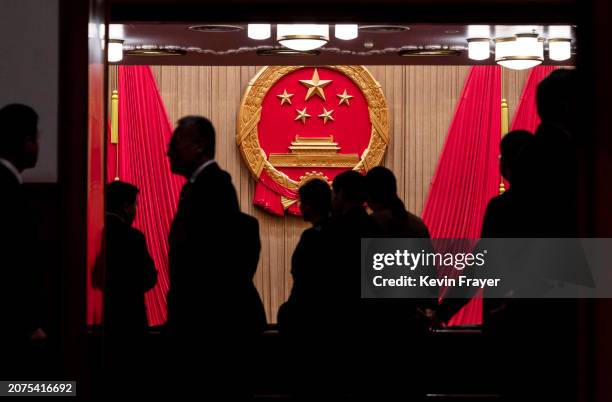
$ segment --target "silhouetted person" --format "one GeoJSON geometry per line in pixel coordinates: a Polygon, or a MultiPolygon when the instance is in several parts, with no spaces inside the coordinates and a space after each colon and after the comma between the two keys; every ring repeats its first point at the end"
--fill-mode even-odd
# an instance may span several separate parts
{"type": "Polygon", "coordinates": [[[148,250],[144,234],[139,230],[131,226],[136,216],[138,188],[128,183],[115,181],[106,186],[106,224],[105,231],[106,253],[106,265],[96,265],[93,275],[94,284],[101,286],[104,292],[104,332],[107,380],[109,395],[120,392],[134,395],[140,387],[138,382],[141,378],[134,374],[142,372],[145,363],[145,338],[148,325],[145,302],[145,293],[155,286],[157,279],[157,271],[148,250]]]}
{"type": "MultiPolygon", "coordinates": [[[[504,193],[493,198],[488,203],[483,221],[481,233],[481,238],[511,238],[522,237],[526,233],[531,217],[531,204],[524,201],[523,194],[526,190],[525,183],[529,174],[522,160],[527,149],[534,142],[534,135],[524,130],[516,130],[508,133],[504,136],[500,144],[500,162],[499,167],[501,175],[509,182],[509,187],[504,193]]],[[[487,333],[493,331],[497,333],[505,331],[507,325],[514,325],[512,313],[509,309],[510,303],[508,299],[492,299],[489,292],[485,290],[483,305],[483,325],[487,333]]],[[[463,307],[476,293],[476,289],[468,289],[456,288],[450,291],[438,310],[438,318],[446,322],[463,307]]],[[[492,273],[485,273],[480,270],[468,270],[463,273],[475,277],[481,274],[488,278],[492,273]]],[[[507,273],[501,275],[507,282],[511,279],[507,273]]]]}
{"type": "Polygon", "coordinates": [[[430,238],[429,233],[427,228],[423,221],[417,216],[407,211],[403,203],[397,194],[397,181],[392,171],[384,167],[380,166],[371,169],[366,175],[366,181],[368,194],[367,199],[368,205],[373,212],[371,216],[378,224],[382,230],[382,235],[388,237],[421,238],[430,238]]]}
{"type": "MultiPolygon", "coordinates": [[[[541,122],[535,133],[533,145],[527,148],[527,154],[524,160],[530,172],[527,189],[524,196],[532,201],[532,224],[528,226],[528,237],[572,238],[577,236],[577,223],[576,193],[577,179],[575,145],[579,135],[578,114],[580,99],[578,95],[578,74],[576,70],[559,69],[554,71],[540,83],[537,89],[537,107],[541,122]]],[[[530,300],[521,300],[523,313],[520,321],[537,330],[529,339],[531,350],[527,349],[524,354],[530,357],[535,355],[539,357],[531,362],[531,371],[525,374],[534,380],[539,373],[543,373],[541,380],[536,381],[541,393],[550,399],[563,400],[575,400],[576,386],[576,353],[563,353],[577,343],[577,305],[575,300],[540,299],[536,301],[530,300]]],[[[561,254],[566,250],[558,250],[561,254]]]]}
{"type": "Polygon", "coordinates": [[[302,338],[311,337],[323,328],[329,325],[327,314],[333,301],[335,289],[330,288],[328,283],[324,278],[334,267],[330,266],[330,254],[333,249],[333,240],[329,234],[329,218],[331,210],[331,188],[324,180],[314,179],[303,185],[299,190],[299,204],[304,220],[311,223],[312,227],[303,232],[293,254],[291,262],[291,271],[293,282],[291,293],[286,303],[281,306],[278,315],[278,325],[282,334],[296,338],[302,338]]]}
{"type": "Polygon", "coordinates": [[[35,259],[37,252],[37,242],[32,215],[22,188],[22,171],[36,166],[38,155],[38,115],[32,108],[19,104],[11,104],[0,109],[0,271],[2,276],[0,280],[0,316],[2,321],[0,333],[0,379],[5,380],[30,379],[36,369],[30,359],[30,352],[33,341],[44,340],[47,336],[42,329],[44,317],[42,297],[44,277],[40,265],[35,259]]]}
{"type": "MultiPolygon", "coordinates": [[[[529,186],[529,181],[534,173],[530,164],[526,163],[526,153],[531,151],[535,140],[534,135],[524,130],[517,130],[507,133],[503,138],[500,145],[500,173],[509,183],[509,187],[504,193],[493,198],[488,203],[483,221],[481,233],[481,238],[519,238],[533,235],[530,231],[534,221],[534,210],[536,202],[529,186]]],[[[483,305],[483,324],[485,331],[496,336],[500,336],[513,330],[516,325],[520,315],[527,316],[520,312],[523,301],[510,300],[509,298],[499,299],[494,298],[490,289],[485,291],[483,305]]],[[[521,267],[508,264],[508,268],[517,272],[500,272],[495,274],[503,278],[507,287],[496,289],[496,296],[518,296],[519,289],[514,289],[509,284],[518,277],[514,275],[528,275],[521,271],[521,267]]],[[[470,299],[456,299],[446,298],[439,310],[439,317],[445,321],[451,318],[470,299]]],[[[522,276],[517,285],[527,281],[532,285],[541,279],[522,276]]],[[[494,274],[490,272],[485,274],[482,270],[468,270],[464,274],[482,274],[485,278],[494,274]]],[[[516,255],[508,254],[506,260],[515,259],[516,255]]],[[[471,297],[475,293],[473,289],[466,297],[471,297]]],[[[507,249],[507,253],[512,253],[512,249],[507,249]]],[[[520,265],[518,259],[515,265],[520,265]]]]}
{"type": "MultiPolygon", "coordinates": [[[[371,216],[380,227],[382,231],[381,236],[391,238],[430,238],[429,231],[421,218],[407,211],[402,201],[397,194],[397,184],[395,176],[392,171],[385,167],[378,166],[371,169],[365,176],[367,188],[367,204],[373,212],[371,216]]],[[[404,311],[404,319],[408,318],[409,322],[405,330],[412,332],[426,329],[429,324],[428,316],[432,315],[432,310],[437,304],[435,295],[432,291],[432,297],[428,299],[405,301],[389,301],[404,311]]],[[[388,320],[400,323],[397,317],[388,320]]],[[[430,244],[428,251],[432,249],[430,244]]]]}
{"type": "Polygon", "coordinates": [[[361,348],[370,342],[369,336],[374,328],[369,327],[367,317],[364,318],[365,300],[360,300],[361,262],[361,239],[379,236],[382,230],[366,211],[365,204],[367,197],[366,185],[364,175],[352,170],[341,173],[334,178],[332,185],[332,216],[330,227],[333,238],[334,252],[332,262],[334,268],[325,279],[333,283],[340,301],[335,312],[338,318],[336,324],[336,354],[340,362],[338,378],[338,382],[345,381],[345,389],[350,389],[355,395],[361,393],[365,385],[373,383],[368,379],[361,377],[362,371],[358,370],[357,365],[369,365],[369,355],[362,359],[361,348]]]}
{"type": "Polygon", "coordinates": [[[157,281],[157,273],[153,260],[148,251],[144,235],[140,230],[131,227],[137,212],[137,196],[140,190],[131,184],[119,181],[114,181],[106,186],[106,249],[107,257],[105,277],[104,312],[104,322],[106,334],[116,336],[131,336],[143,334],[148,326],[145,303],[145,293],[154,287],[157,281]]]}
{"type": "Polygon", "coordinates": [[[526,234],[528,222],[531,214],[529,210],[531,207],[529,203],[525,202],[529,195],[523,196],[529,175],[530,174],[522,162],[528,147],[532,146],[535,139],[533,134],[524,130],[517,130],[507,133],[503,138],[500,145],[501,154],[500,159],[500,171],[502,175],[509,183],[509,188],[502,194],[495,197],[489,201],[483,221],[481,233],[482,238],[506,237],[507,238],[520,237],[526,234]]]}
{"type": "Polygon", "coordinates": [[[332,277],[342,295],[342,299],[346,304],[344,308],[347,313],[344,318],[347,325],[358,325],[357,309],[359,296],[361,264],[360,259],[361,239],[380,236],[383,230],[366,211],[365,204],[367,197],[365,177],[359,173],[351,170],[341,173],[334,178],[332,185],[332,215],[331,228],[335,240],[336,250],[334,262],[337,266],[332,277]],[[346,284],[350,277],[350,285],[346,284]]]}
{"type": "Polygon", "coordinates": [[[185,177],[187,181],[182,190],[178,207],[169,234],[169,260],[170,288],[168,294],[168,312],[167,329],[172,341],[175,374],[206,381],[206,393],[224,397],[240,391],[244,381],[241,377],[246,369],[246,354],[250,351],[252,338],[261,332],[265,325],[263,306],[252,281],[259,257],[260,245],[257,220],[240,212],[237,196],[229,174],[221,169],[214,160],[215,148],[215,131],[209,120],[198,116],[188,116],[179,120],[169,145],[168,155],[172,172],[185,177]],[[204,364],[208,369],[195,370],[193,364],[204,364]]]}
{"type": "MultiPolygon", "coordinates": [[[[427,291],[411,289],[401,289],[404,298],[364,300],[365,311],[362,315],[368,327],[365,332],[369,334],[367,339],[379,342],[392,342],[425,345],[425,337],[430,327],[434,309],[437,305],[437,288],[432,288],[427,291]]],[[[397,181],[392,171],[381,166],[370,169],[365,177],[367,192],[367,203],[372,211],[371,216],[381,229],[380,237],[391,238],[421,238],[430,239],[429,230],[420,218],[406,210],[404,204],[397,194],[397,181]]],[[[419,396],[422,371],[426,369],[423,348],[417,348],[410,353],[411,366],[419,369],[405,368],[402,374],[411,379],[409,388],[398,393],[404,396],[408,395],[419,396]]],[[[395,397],[394,391],[387,391],[387,397],[395,397]]],[[[427,241],[427,252],[431,251],[431,243],[427,241]]],[[[390,253],[395,250],[383,250],[390,253]]]]}
{"type": "MultiPolygon", "coordinates": [[[[541,237],[552,238],[576,236],[576,207],[575,200],[576,178],[576,165],[574,141],[577,135],[577,83],[575,71],[559,69],[553,72],[539,84],[537,91],[537,107],[541,122],[532,140],[522,134],[516,145],[517,158],[506,166],[502,163],[503,172],[511,184],[507,193],[493,200],[487,209],[482,234],[488,237],[521,237],[530,238],[541,237]],[[522,147],[520,141],[526,142],[522,147]]],[[[505,300],[495,312],[495,299],[485,302],[485,329],[493,335],[493,342],[508,345],[497,357],[507,362],[504,366],[508,371],[502,374],[505,378],[518,372],[524,373],[516,380],[525,383],[524,388],[534,389],[533,397],[560,400],[575,400],[575,353],[565,353],[576,345],[576,306],[574,300],[538,299],[523,299],[505,300]]],[[[535,265],[530,271],[523,272],[516,283],[520,286],[551,286],[550,280],[539,272],[535,265]]],[[[505,390],[511,400],[523,400],[513,382],[507,381],[505,390]]],[[[514,136],[505,138],[506,145],[520,137],[514,136]]],[[[521,271],[524,267],[524,263],[517,262],[514,268],[521,271]]],[[[511,290],[518,296],[517,289],[511,290]]]]}
{"type": "Polygon", "coordinates": [[[331,190],[328,183],[319,179],[313,179],[299,188],[299,206],[304,220],[313,225],[303,232],[292,256],[291,269],[293,284],[289,298],[280,308],[278,314],[278,325],[290,358],[292,390],[296,395],[307,400],[322,393],[333,394],[333,381],[325,374],[325,369],[314,372],[309,367],[323,363],[329,366],[337,365],[337,357],[329,353],[336,341],[338,315],[338,306],[344,301],[333,281],[329,279],[338,268],[333,262],[336,244],[330,232],[329,219],[331,208],[331,190]]]}
{"type": "Polygon", "coordinates": [[[576,231],[576,176],[575,139],[578,134],[577,116],[578,105],[577,90],[578,84],[575,70],[558,69],[554,71],[540,83],[537,89],[537,107],[541,122],[535,133],[534,141],[526,150],[520,161],[528,172],[524,197],[531,199],[531,221],[526,232],[531,237],[576,237],[576,231]]]}

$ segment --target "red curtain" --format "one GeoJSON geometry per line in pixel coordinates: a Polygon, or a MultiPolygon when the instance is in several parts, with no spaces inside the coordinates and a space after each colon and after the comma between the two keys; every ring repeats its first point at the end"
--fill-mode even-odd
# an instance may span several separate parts
{"type": "Polygon", "coordinates": [[[149,250],[159,272],[157,285],[146,294],[147,311],[150,325],[160,325],[166,321],[166,293],[168,289],[168,249],[167,238],[170,225],[176,209],[179,194],[184,181],[182,177],[171,174],[166,154],[167,147],[172,133],[172,128],[151,70],[148,66],[118,66],[119,117],[119,145],[109,144],[108,153],[107,176],[109,181],[118,176],[120,180],[134,184],[140,189],[137,215],[134,226],[144,232],[149,250]],[[116,161],[118,145],[118,172],[116,161]]]}
{"type": "MultiPolygon", "coordinates": [[[[485,209],[490,199],[498,194],[500,175],[498,167],[498,158],[501,133],[501,71],[499,66],[473,66],[466,79],[462,93],[442,151],[424,208],[422,216],[433,238],[461,238],[474,239],[479,238],[485,209]]],[[[476,297],[451,319],[450,325],[469,324],[479,324],[482,320],[482,301],[480,297],[476,297]]]]}
{"type": "Polygon", "coordinates": [[[558,67],[552,66],[537,66],[531,70],[525,83],[513,121],[512,120],[511,130],[516,130],[520,129],[529,131],[534,133],[540,123],[540,119],[537,112],[536,99],[536,93],[537,87],[542,79],[543,79],[558,67]]]}

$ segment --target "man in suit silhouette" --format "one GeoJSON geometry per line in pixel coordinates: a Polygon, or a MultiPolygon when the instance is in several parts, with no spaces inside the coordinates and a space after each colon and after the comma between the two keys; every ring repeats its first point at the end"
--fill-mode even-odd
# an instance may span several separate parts
{"type": "Polygon", "coordinates": [[[175,355],[179,362],[198,358],[215,369],[209,378],[208,393],[227,395],[232,392],[239,392],[244,379],[238,371],[243,367],[254,337],[265,328],[265,316],[262,303],[252,281],[259,257],[260,247],[258,223],[254,218],[241,213],[236,193],[229,174],[221,169],[214,160],[215,148],[215,130],[208,119],[198,116],[188,116],[179,120],[169,145],[168,155],[172,172],[188,179],[182,190],[178,208],[170,229],[169,240],[170,286],[168,294],[168,315],[167,328],[176,349],[175,355]],[[233,384],[228,388],[223,388],[229,381],[233,384]]]}
{"type": "MultiPolygon", "coordinates": [[[[500,144],[500,162],[499,167],[501,175],[509,182],[510,186],[504,193],[493,198],[488,203],[484,217],[481,232],[481,239],[494,238],[518,238],[528,235],[528,228],[532,221],[531,212],[533,202],[528,194],[523,194],[527,190],[525,183],[532,172],[526,170],[523,161],[524,154],[533,143],[534,135],[526,130],[513,130],[505,135],[500,144]]],[[[516,321],[519,316],[523,314],[520,310],[522,300],[499,299],[492,296],[493,289],[486,289],[483,294],[483,325],[485,333],[497,336],[506,334],[517,327],[516,321]]],[[[457,287],[448,291],[437,312],[437,318],[444,322],[449,321],[464,305],[468,303],[477,291],[474,287],[465,289],[457,287]]],[[[469,269],[463,273],[477,278],[493,274],[469,269]]],[[[511,294],[514,290],[504,288],[499,296],[506,294],[511,294]]],[[[502,277],[509,278],[510,273],[499,273],[502,277]]]]}
{"type": "MultiPolygon", "coordinates": [[[[408,211],[397,193],[397,181],[392,171],[384,166],[377,166],[368,171],[365,177],[368,196],[367,204],[372,211],[371,217],[380,226],[383,237],[392,238],[430,238],[429,231],[422,219],[408,211]]],[[[417,293],[411,290],[404,292],[406,299],[379,300],[376,314],[378,322],[369,324],[379,326],[379,333],[388,330],[390,334],[408,339],[409,336],[423,336],[431,325],[431,319],[434,310],[437,305],[437,289],[431,289],[421,292],[425,298],[416,298],[417,293]],[[397,317],[403,317],[399,321],[397,317]]],[[[432,247],[428,240],[427,248],[433,252],[432,247]]]]}
{"type": "Polygon", "coordinates": [[[152,259],[148,251],[144,235],[140,230],[131,227],[136,215],[138,188],[126,182],[114,181],[106,186],[106,225],[105,230],[106,252],[105,273],[99,272],[103,265],[97,265],[94,271],[94,285],[99,284],[104,291],[104,324],[106,363],[110,393],[122,392],[132,395],[139,387],[135,385],[135,381],[140,380],[134,373],[143,370],[146,349],[144,345],[148,324],[145,305],[145,293],[154,287],[157,281],[157,272],[152,259]]]}
{"type": "Polygon", "coordinates": [[[38,115],[32,108],[19,104],[11,104],[0,109],[0,267],[2,278],[0,282],[0,352],[2,356],[0,364],[0,380],[25,379],[33,372],[26,357],[32,341],[45,339],[46,335],[42,329],[42,303],[40,299],[43,282],[39,264],[35,262],[33,257],[36,253],[36,237],[31,213],[27,207],[27,201],[22,188],[22,172],[36,165],[38,154],[38,115]]]}
{"type": "Polygon", "coordinates": [[[329,232],[329,219],[331,207],[331,190],[329,184],[323,180],[315,179],[303,185],[299,190],[300,209],[304,220],[311,223],[312,227],[305,230],[302,234],[293,254],[291,264],[291,273],[293,280],[292,290],[287,302],[283,304],[279,310],[278,317],[279,331],[293,340],[313,338],[318,333],[322,333],[321,329],[328,329],[330,320],[338,317],[328,317],[327,314],[332,308],[333,299],[338,290],[328,284],[327,277],[335,267],[329,265],[335,250],[334,241],[329,232]]]}
{"type": "Polygon", "coordinates": [[[144,296],[146,292],[154,287],[157,281],[157,273],[153,260],[148,251],[144,235],[140,230],[131,227],[136,215],[137,196],[139,189],[131,184],[119,181],[115,181],[107,185],[106,192],[106,246],[107,258],[105,282],[105,318],[104,323],[107,336],[114,332],[119,336],[141,336],[148,326],[144,296]]]}
{"type": "Polygon", "coordinates": [[[525,183],[532,172],[528,171],[522,162],[525,153],[535,140],[534,135],[527,131],[521,130],[515,130],[506,134],[503,138],[500,145],[501,154],[500,159],[500,173],[509,182],[510,186],[504,193],[491,199],[488,204],[483,221],[481,233],[481,238],[507,238],[520,237],[526,234],[529,223],[532,198],[528,195],[522,195],[525,191],[525,183]]]}
{"type": "MultiPolygon", "coordinates": [[[[579,70],[557,69],[538,84],[536,96],[537,109],[541,122],[536,131],[533,140],[520,161],[528,172],[525,189],[517,195],[528,208],[523,208],[529,218],[523,230],[524,237],[571,238],[578,237],[576,193],[578,182],[576,148],[580,141],[581,127],[579,117],[580,103],[585,101],[580,96],[579,70]]],[[[525,354],[526,359],[537,354],[539,358],[529,362],[525,377],[535,382],[547,399],[564,400],[576,400],[576,364],[575,355],[561,353],[576,343],[577,331],[578,304],[573,299],[543,299],[535,300],[525,299],[521,301],[520,323],[525,327],[539,329],[530,333],[525,354]]],[[[554,280],[564,280],[564,275],[548,277],[554,280]]],[[[569,277],[580,276],[581,272],[569,272],[569,277]]],[[[521,338],[514,338],[513,342],[521,343],[521,338]]],[[[518,363],[524,366],[525,358],[518,363]]],[[[566,250],[558,249],[560,255],[566,250]]]]}

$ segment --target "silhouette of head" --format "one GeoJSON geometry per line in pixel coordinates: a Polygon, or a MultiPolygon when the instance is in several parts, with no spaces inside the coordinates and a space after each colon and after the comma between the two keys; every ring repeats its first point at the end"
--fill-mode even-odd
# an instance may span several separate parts
{"type": "Polygon", "coordinates": [[[332,207],[335,213],[341,214],[354,207],[358,207],[362,208],[366,200],[365,179],[360,173],[350,170],[337,175],[334,179],[332,185],[333,192],[332,207]]]}
{"type": "Polygon", "coordinates": [[[577,110],[577,82],[575,70],[561,69],[557,69],[540,82],[537,89],[537,107],[538,113],[543,123],[548,123],[557,125],[571,132],[575,125],[575,118],[577,110]]]}
{"type": "Polygon", "coordinates": [[[531,144],[534,138],[533,134],[525,130],[515,130],[506,134],[503,138],[500,145],[501,152],[500,159],[500,171],[503,177],[511,183],[515,183],[523,178],[525,173],[524,159],[520,158],[524,155],[524,150],[531,144]]]}
{"type": "Polygon", "coordinates": [[[114,181],[106,185],[106,209],[108,213],[112,213],[118,215],[127,223],[131,225],[136,217],[137,197],[139,190],[136,186],[122,181],[114,181]]]}
{"type": "Polygon", "coordinates": [[[397,198],[397,184],[396,179],[392,171],[387,168],[380,166],[378,166],[373,168],[366,174],[365,179],[367,190],[367,198],[368,206],[374,211],[384,209],[389,207],[394,203],[397,198]]]}
{"type": "Polygon", "coordinates": [[[319,179],[313,179],[301,186],[299,190],[300,210],[305,221],[315,224],[328,217],[331,209],[331,190],[327,182],[319,179]]]}
{"type": "Polygon", "coordinates": [[[38,115],[31,107],[20,104],[11,104],[0,109],[0,157],[8,160],[21,172],[26,169],[34,167],[37,162],[39,149],[38,140],[38,115]]]}
{"type": "Polygon", "coordinates": [[[168,155],[172,172],[183,176],[189,178],[200,165],[208,160],[213,159],[215,154],[215,131],[211,122],[207,119],[201,116],[186,116],[179,120],[170,142],[167,154],[168,155]]]}

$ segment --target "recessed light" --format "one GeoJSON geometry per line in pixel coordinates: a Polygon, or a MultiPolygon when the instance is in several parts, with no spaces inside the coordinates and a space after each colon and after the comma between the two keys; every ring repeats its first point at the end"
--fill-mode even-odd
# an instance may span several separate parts
{"type": "Polygon", "coordinates": [[[204,25],[200,25],[190,26],[189,29],[190,30],[207,33],[227,33],[243,31],[245,27],[235,25],[217,24],[206,24],[204,25]]]}
{"type": "Polygon", "coordinates": [[[457,34],[461,31],[453,29],[449,29],[444,31],[445,34],[457,34]]]}
{"type": "Polygon", "coordinates": [[[182,56],[188,53],[184,50],[180,49],[150,48],[139,48],[137,49],[133,49],[125,51],[125,54],[129,56],[143,56],[147,57],[164,56],[182,56]]]}
{"type": "Polygon", "coordinates": [[[422,49],[405,49],[398,52],[398,56],[409,57],[440,57],[457,56],[461,54],[461,50],[451,49],[422,49]]]}
{"type": "Polygon", "coordinates": [[[359,31],[369,33],[397,33],[404,32],[410,30],[410,27],[406,26],[394,25],[364,25],[359,27],[359,31]]]}
{"type": "Polygon", "coordinates": [[[276,48],[272,49],[260,49],[255,52],[259,56],[316,56],[320,54],[320,51],[318,50],[300,51],[291,49],[281,48],[276,48]]]}

